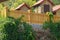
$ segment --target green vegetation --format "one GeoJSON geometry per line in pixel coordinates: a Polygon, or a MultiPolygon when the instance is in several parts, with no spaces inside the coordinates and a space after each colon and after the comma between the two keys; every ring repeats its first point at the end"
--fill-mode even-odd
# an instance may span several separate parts
{"type": "Polygon", "coordinates": [[[28,23],[23,22],[23,26],[24,30],[23,28],[20,32],[20,39],[18,40],[35,40],[35,33],[32,29],[31,25],[27,24],[28,23]]]}
{"type": "Polygon", "coordinates": [[[1,3],[0,6],[0,11],[4,9],[3,5],[1,3]]]}
{"type": "Polygon", "coordinates": [[[11,17],[5,18],[7,19],[2,19],[1,17],[0,22],[0,40],[35,40],[34,31],[32,30],[32,26],[25,22],[23,22],[21,21],[23,16],[21,16],[21,17],[16,19],[11,17]]]}
{"type": "Polygon", "coordinates": [[[37,1],[35,0],[11,0],[7,1],[2,3],[2,4],[9,7],[11,10],[11,8],[15,8],[19,5],[23,3],[27,3],[30,7],[31,6],[37,1]]]}
{"type": "MultiPolygon", "coordinates": [[[[4,19],[5,18],[0,18],[0,40],[35,40],[35,32],[33,30],[31,25],[25,22],[22,22],[21,20],[23,16],[21,17],[16,19],[11,17],[8,17],[4,19]]],[[[51,35],[54,37],[54,40],[57,39],[55,40],[60,40],[60,22],[53,22],[53,14],[51,13],[49,14],[50,20],[51,21],[48,21],[43,24],[43,28],[45,29],[49,28],[50,30],[51,35]]],[[[19,5],[24,2],[31,6],[37,1],[35,0],[10,0],[5,2],[4,2],[0,4],[0,10],[4,10],[3,9],[4,6],[8,6],[10,8],[8,9],[15,8],[19,5]]],[[[60,0],[54,0],[52,1],[56,4],[60,4],[60,0]]],[[[52,38],[51,40],[53,40],[52,38]]]]}
{"type": "Polygon", "coordinates": [[[60,4],[60,0],[53,0],[53,1],[56,5],[60,4]]]}
{"type": "Polygon", "coordinates": [[[50,16],[52,15],[48,16],[50,17],[50,21],[46,21],[43,25],[44,30],[45,29],[48,29],[49,28],[51,35],[51,37],[55,38],[50,40],[60,40],[60,22],[53,22],[52,18],[53,19],[54,18],[50,16]]]}
{"type": "MultiPolygon", "coordinates": [[[[31,6],[35,3],[37,3],[35,2],[39,0],[9,0],[5,2],[0,3],[3,4],[1,5],[8,6],[9,9],[12,9],[13,7],[13,9],[17,7],[19,5],[23,3],[27,3],[30,7],[31,6]]],[[[52,0],[54,4],[60,4],[60,0],[52,0]]]]}

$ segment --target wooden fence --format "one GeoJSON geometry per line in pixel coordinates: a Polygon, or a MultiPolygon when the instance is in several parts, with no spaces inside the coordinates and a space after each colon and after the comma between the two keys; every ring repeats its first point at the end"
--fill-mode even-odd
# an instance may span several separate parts
{"type": "MultiPolygon", "coordinates": [[[[31,13],[22,11],[15,11],[17,10],[13,11],[13,10],[9,12],[8,15],[9,16],[16,18],[21,17],[19,16],[24,15],[23,20],[24,21],[29,22],[27,23],[32,23],[41,24],[45,22],[45,21],[49,21],[49,16],[48,15],[35,13],[29,12],[31,13]]],[[[53,21],[55,22],[60,20],[60,16],[54,15],[54,17],[53,21]]]]}
{"type": "MultiPolygon", "coordinates": [[[[49,21],[49,16],[41,13],[41,14],[30,12],[20,11],[14,10],[8,11],[8,8],[6,7],[5,6],[3,10],[0,10],[0,17],[5,18],[8,16],[10,16],[16,18],[20,17],[20,16],[24,15],[23,20],[24,21],[31,23],[41,24],[45,22],[45,21],[49,21]]],[[[54,22],[59,21],[60,21],[60,16],[58,15],[54,15],[54,19],[53,20],[54,22]]]]}

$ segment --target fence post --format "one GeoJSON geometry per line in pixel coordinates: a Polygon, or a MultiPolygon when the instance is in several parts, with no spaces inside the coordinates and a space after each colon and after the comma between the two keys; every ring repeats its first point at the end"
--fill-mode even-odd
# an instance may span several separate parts
{"type": "Polygon", "coordinates": [[[29,23],[31,23],[31,15],[32,11],[30,10],[28,10],[29,16],[29,23]]]}
{"type": "Polygon", "coordinates": [[[3,14],[5,15],[3,15],[5,19],[7,17],[8,13],[8,7],[4,7],[3,14]]]}

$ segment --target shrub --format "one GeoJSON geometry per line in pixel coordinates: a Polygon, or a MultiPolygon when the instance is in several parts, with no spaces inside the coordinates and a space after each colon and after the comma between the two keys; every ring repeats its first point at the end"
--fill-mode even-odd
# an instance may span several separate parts
{"type": "Polygon", "coordinates": [[[16,25],[15,20],[14,20],[10,18],[6,18],[8,19],[1,20],[0,23],[1,31],[0,31],[2,35],[0,36],[3,38],[0,38],[2,40],[18,40],[18,27],[17,26],[19,25],[16,25]],[[9,19],[10,19],[10,20],[9,21],[9,19]]]}
{"type": "MultiPolygon", "coordinates": [[[[43,25],[44,30],[45,29],[49,28],[51,35],[51,37],[54,37],[54,40],[60,40],[60,22],[53,22],[53,16],[52,14],[52,18],[50,14],[49,18],[50,16],[50,21],[47,22],[47,20],[43,25]]],[[[53,40],[52,38],[51,40],[53,40]]]]}
{"type": "Polygon", "coordinates": [[[22,30],[24,31],[20,31],[20,40],[35,40],[35,33],[32,28],[32,26],[25,22],[23,22],[23,29],[22,30]]]}
{"type": "Polygon", "coordinates": [[[34,31],[32,30],[32,26],[29,24],[25,22],[22,22],[21,19],[22,17],[16,19],[11,17],[10,17],[6,19],[1,19],[0,22],[0,40],[35,40],[34,31]]]}

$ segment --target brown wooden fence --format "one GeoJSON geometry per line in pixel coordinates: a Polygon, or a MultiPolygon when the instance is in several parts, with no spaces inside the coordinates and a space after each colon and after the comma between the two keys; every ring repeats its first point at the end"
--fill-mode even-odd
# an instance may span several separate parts
{"type": "MultiPolygon", "coordinates": [[[[30,23],[34,23],[41,24],[45,22],[45,21],[49,21],[49,16],[44,14],[32,13],[33,12],[28,13],[30,12],[18,11],[11,11],[8,13],[8,17],[9,16],[16,18],[20,17],[21,15],[25,15],[24,16],[23,20],[30,23]]],[[[53,21],[55,22],[60,20],[60,16],[54,15],[54,17],[53,21]]]]}

